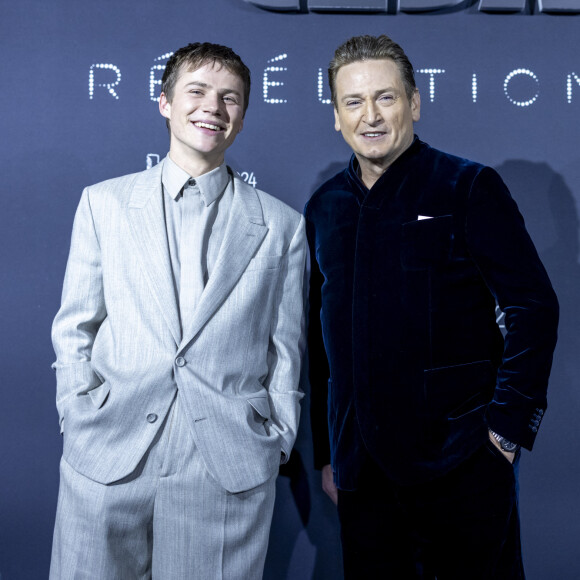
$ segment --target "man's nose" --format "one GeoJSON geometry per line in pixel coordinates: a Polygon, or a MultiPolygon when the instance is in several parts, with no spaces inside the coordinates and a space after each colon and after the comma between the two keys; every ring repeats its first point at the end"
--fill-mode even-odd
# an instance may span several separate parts
{"type": "Polygon", "coordinates": [[[221,114],[222,103],[221,99],[219,95],[214,93],[209,92],[204,96],[203,107],[204,111],[212,114],[217,115],[221,114]]]}
{"type": "Polygon", "coordinates": [[[381,120],[380,110],[377,104],[374,100],[370,100],[365,103],[364,115],[363,120],[368,124],[375,124],[381,120]]]}

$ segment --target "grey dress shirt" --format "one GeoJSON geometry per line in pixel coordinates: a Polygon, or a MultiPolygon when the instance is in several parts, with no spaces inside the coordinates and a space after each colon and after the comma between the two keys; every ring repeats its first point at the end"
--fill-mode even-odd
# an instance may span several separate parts
{"type": "Polygon", "coordinates": [[[167,156],[163,166],[162,177],[166,229],[176,298],[180,308],[180,315],[182,328],[194,310],[200,294],[212,273],[223,239],[233,198],[233,181],[224,163],[217,168],[194,179],[167,156]],[[191,274],[200,290],[192,292],[189,285],[184,287],[191,274]],[[193,211],[188,209],[187,202],[192,203],[193,211]],[[191,268],[193,272],[186,272],[187,268],[191,268]]]}

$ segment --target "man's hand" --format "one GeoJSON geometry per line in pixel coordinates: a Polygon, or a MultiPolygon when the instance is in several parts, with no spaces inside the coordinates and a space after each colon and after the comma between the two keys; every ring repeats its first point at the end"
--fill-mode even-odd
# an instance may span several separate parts
{"type": "Polygon", "coordinates": [[[515,452],[507,452],[502,449],[501,448],[499,441],[489,432],[489,437],[492,442],[501,452],[506,458],[512,465],[515,458],[515,452]]]}
{"type": "Polygon", "coordinates": [[[334,484],[333,471],[330,463],[322,468],[322,487],[323,491],[327,494],[335,505],[337,505],[338,499],[338,493],[336,485],[334,484]]]}

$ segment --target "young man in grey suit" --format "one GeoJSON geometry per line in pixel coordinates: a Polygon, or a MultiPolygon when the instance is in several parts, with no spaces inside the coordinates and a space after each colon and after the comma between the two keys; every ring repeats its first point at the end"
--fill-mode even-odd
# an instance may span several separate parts
{"type": "Polygon", "coordinates": [[[280,201],[247,185],[224,164],[224,154],[242,128],[250,90],[249,70],[231,49],[219,45],[194,43],[175,52],[165,69],[159,107],[171,134],[169,155],[153,169],[86,187],[77,210],[60,309],[53,324],[58,409],[64,440],[60,487],[51,566],[51,579],[259,579],[262,575],[274,502],[278,465],[288,459],[297,431],[302,393],[299,388],[301,350],[304,342],[303,291],[306,245],[303,217],[280,201]]]}

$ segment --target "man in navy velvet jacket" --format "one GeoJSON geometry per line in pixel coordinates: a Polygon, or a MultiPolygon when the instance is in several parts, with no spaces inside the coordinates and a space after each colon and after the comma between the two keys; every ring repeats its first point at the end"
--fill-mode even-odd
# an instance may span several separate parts
{"type": "Polygon", "coordinates": [[[402,49],[387,37],[354,37],[338,48],[328,71],[337,129],[355,153],[348,167],[320,187],[305,207],[311,255],[309,350],[315,459],[323,474],[323,488],[338,505],[346,578],[523,579],[520,547],[516,473],[520,446],[531,449],[546,407],[546,390],[556,339],[558,303],[548,278],[509,191],[494,169],[435,150],[414,135],[414,123],[420,119],[420,101],[411,64],[402,49]],[[505,314],[506,339],[496,324],[496,302],[505,314]]]}

